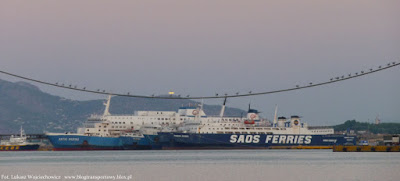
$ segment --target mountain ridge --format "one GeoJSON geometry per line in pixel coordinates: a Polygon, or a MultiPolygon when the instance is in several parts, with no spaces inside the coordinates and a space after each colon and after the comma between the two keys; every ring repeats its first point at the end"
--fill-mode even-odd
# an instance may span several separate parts
{"type": "MultiPolygon", "coordinates": [[[[78,127],[92,114],[102,114],[104,110],[104,104],[105,100],[100,99],[96,100],[87,100],[83,101],[66,99],[62,97],[49,94],[42,91],[36,86],[26,82],[11,82],[0,79],[0,134],[6,134],[15,133],[22,126],[27,133],[60,132],[70,131],[75,132],[78,127]]],[[[120,97],[116,96],[111,99],[110,114],[132,114],[136,111],[141,111],[145,110],[154,111],[177,111],[181,105],[198,104],[200,103],[192,100],[176,100],[133,98],[120,97]]],[[[210,105],[204,104],[204,110],[207,115],[218,115],[221,108],[221,105],[210,105]]],[[[240,109],[227,107],[225,110],[225,116],[237,116],[244,115],[245,111],[240,109]]]]}

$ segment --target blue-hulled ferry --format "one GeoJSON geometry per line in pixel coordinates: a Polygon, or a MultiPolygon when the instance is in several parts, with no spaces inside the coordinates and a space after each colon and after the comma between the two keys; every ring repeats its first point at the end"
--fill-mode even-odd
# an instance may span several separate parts
{"type": "Polygon", "coordinates": [[[182,126],[175,132],[159,132],[158,135],[145,135],[148,140],[153,144],[162,147],[162,149],[267,149],[275,146],[290,147],[299,147],[304,146],[308,148],[330,148],[334,145],[356,145],[356,137],[347,135],[338,134],[334,134],[334,129],[330,127],[311,127],[301,121],[299,116],[292,116],[288,119],[284,117],[277,118],[277,108],[275,111],[275,115],[273,123],[260,119],[257,110],[249,108],[247,117],[242,119],[235,118],[223,117],[223,107],[219,118],[203,118],[197,117],[197,119],[184,121],[182,126]]]}
{"type": "MultiPolygon", "coordinates": [[[[144,137],[139,130],[135,129],[133,124],[127,126],[126,121],[123,121],[124,124],[119,124],[115,121],[109,118],[113,116],[109,113],[109,109],[111,98],[110,96],[105,104],[106,107],[103,115],[93,115],[85,122],[84,126],[78,129],[77,133],[46,133],[47,137],[53,146],[53,150],[58,151],[88,150],[120,150],[143,149],[151,149],[152,147],[144,137]]],[[[114,116],[115,118],[117,119],[119,118],[114,116]]]]}

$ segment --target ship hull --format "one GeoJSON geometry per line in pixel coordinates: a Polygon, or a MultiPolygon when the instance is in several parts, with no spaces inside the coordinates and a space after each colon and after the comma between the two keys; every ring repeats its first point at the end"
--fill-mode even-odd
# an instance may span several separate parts
{"type": "Polygon", "coordinates": [[[38,144],[32,144],[30,145],[0,145],[0,151],[34,151],[38,150],[40,145],[38,144]]]}
{"type": "Polygon", "coordinates": [[[149,140],[147,139],[143,136],[133,137],[128,137],[123,136],[119,137],[122,143],[124,150],[145,150],[158,149],[162,149],[159,146],[150,144],[149,140]]]}
{"type": "Polygon", "coordinates": [[[60,135],[47,135],[48,139],[52,143],[54,151],[73,151],[94,150],[139,150],[152,149],[152,147],[144,137],[99,137],[95,136],[73,135],[62,134],[60,135]]]}
{"type": "Polygon", "coordinates": [[[288,148],[293,147],[318,148],[329,148],[334,145],[351,145],[356,144],[356,137],[352,136],[338,135],[282,135],[272,134],[268,135],[262,134],[258,135],[248,134],[206,134],[184,133],[160,133],[157,135],[145,135],[148,140],[153,144],[160,146],[163,149],[270,149],[274,147],[288,148]]]}
{"type": "Polygon", "coordinates": [[[88,136],[80,135],[48,135],[47,137],[54,147],[53,150],[57,151],[90,150],[122,150],[123,148],[119,138],[105,137],[88,136]]]}

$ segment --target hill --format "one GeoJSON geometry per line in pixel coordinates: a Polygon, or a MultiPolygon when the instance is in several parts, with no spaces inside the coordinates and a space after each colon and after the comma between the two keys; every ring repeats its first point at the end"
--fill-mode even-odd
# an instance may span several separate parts
{"type": "Polygon", "coordinates": [[[344,123],[339,125],[334,126],[335,131],[345,131],[348,129],[349,129],[357,131],[368,131],[375,134],[400,134],[400,123],[387,123],[375,124],[358,122],[354,120],[349,120],[344,123]]]}
{"type": "MultiPolygon", "coordinates": [[[[56,132],[75,131],[77,127],[81,125],[91,114],[101,114],[104,109],[103,103],[106,100],[99,100],[81,101],[66,99],[62,97],[51,95],[42,91],[37,87],[31,84],[24,82],[11,82],[0,79],[0,134],[15,133],[19,128],[21,124],[27,133],[42,133],[45,131],[56,132]]],[[[199,103],[191,100],[172,100],[114,97],[111,100],[110,114],[133,114],[134,111],[142,110],[167,111],[177,111],[180,106],[192,104],[193,105],[199,103]]],[[[204,111],[209,115],[215,115],[219,114],[221,105],[204,105],[204,111]]],[[[229,116],[239,116],[246,111],[238,109],[226,107],[225,114],[229,116]]]]}

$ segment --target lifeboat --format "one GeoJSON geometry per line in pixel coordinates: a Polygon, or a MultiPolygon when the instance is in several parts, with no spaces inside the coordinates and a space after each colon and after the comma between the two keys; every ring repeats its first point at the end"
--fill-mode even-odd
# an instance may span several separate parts
{"type": "Polygon", "coordinates": [[[253,120],[246,120],[245,119],[244,124],[255,124],[255,121],[253,120]]]}

